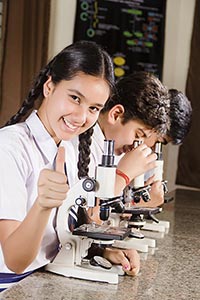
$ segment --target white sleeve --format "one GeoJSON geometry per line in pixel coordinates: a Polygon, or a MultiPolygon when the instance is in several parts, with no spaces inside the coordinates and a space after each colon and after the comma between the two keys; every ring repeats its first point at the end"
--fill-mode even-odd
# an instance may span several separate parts
{"type": "Polygon", "coordinates": [[[10,219],[22,221],[27,213],[26,214],[27,198],[27,194],[26,183],[24,179],[25,174],[25,170],[23,168],[23,161],[21,161],[19,157],[20,155],[15,147],[11,150],[7,147],[0,147],[0,219],[10,219]]]}

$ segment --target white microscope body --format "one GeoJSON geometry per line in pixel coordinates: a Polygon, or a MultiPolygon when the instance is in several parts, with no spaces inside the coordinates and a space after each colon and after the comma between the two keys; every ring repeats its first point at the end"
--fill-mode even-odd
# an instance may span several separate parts
{"type": "MultiPolygon", "coordinates": [[[[91,238],[83,235],[75,235],[70,231],[68,221],[71,208],[83,199],[87,207],[93,207],[95,204],[95,197],[100,197],[105,202],[114,196],[114,187],[115,183],[116,169],[112,164],[112,159],[114,161],[109,153],[112,150],[114,150],[114,141],[106,141],[105,146],[109,149],[106,149],[106,155],[103,156],[102,160],[104,164],[98,166],[97,169],[96,180],[90,180],[90,178],[84,178],[77,182],[69,191],[66,199],[58,210],[57,217],[57,231],[61,247],[60,250],[54,260],[46,266],[46,270],[68,277],[97,281],[101,281],[116,284],[118,283],[118,275],[125,274],[120,267],[114,265],[109,271],[100,267],[94,267],[84,261],[84,257],[87,256],[91,244],[95,242],[95,238],[91,238]],[[95,189],[92,185],[94,181],[95,185],[95,189]],[[110,151],[109,147],[113,147],[110,151]]],[[[107,236],[106,241],[97,239],[96,243],[100,244],[103,243],[109,244],[115,242],[107,236]]],[[[98,231],[101,227],[97,228],[94,224],[94,231],[98,231]]],[[[93,225],[91,225],[89,229],[93,230],[93,225]]]]}

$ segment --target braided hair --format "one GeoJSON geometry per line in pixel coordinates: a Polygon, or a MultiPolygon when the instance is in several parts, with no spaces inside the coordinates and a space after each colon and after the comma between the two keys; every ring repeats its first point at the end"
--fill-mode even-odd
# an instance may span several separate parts
{"type": "Polygon", "coordinates": [[[42,96],[43,86],[43,85],[46,81],[48,78],[49,65],[46,66],[46,67],[39,72],[39,74],[35,80],[35,81],[32,88],[30,90],[27,97],[26,98],[23,102],[20,108],[15,115],[14,115],[9,119],[5,125],[6,126],[15,124],[23,120],[23,117],[27,115],[29,111],[30,112],[31,112],[34,106],[36,100],[42,96]]]}
{"type": "Polygon", "coordinates": [[[79,154],[77,166],[78,166],[78,178],[86,177],[87,176],[89,171],[90,155],[90,147],[92,140],[91,135],[92,137],[93,131],[93,127],[91,127],[85,132],[79,135],[79,147],[78,145],[79,154]]]}
{"type": "MultiPolygon", "coordinates": [[[[17,113],[9,119],[5,126],[15,124],[23,120],[24,117],[30,114],[34,107],[36,100],[40,99],[41,101],[44,97],[43,92],[43,86],[50,76],[52,81],[55,85],[64,80],[71,80],[80,72],[97,77],[103,78],[108,84],[110,88],[110,93],[111,95],[114,85],[114,76],[112,60],[106,51],[99,45],[91,41],[79,41],[66,47],[53,58],[39,73],[34,82],[32,87],[17,113]]],[[[80,163],[78,168],[86,168],[82,171],[84,175],[88,172],[89,154],[89,147],[91,143],[91,137],[93,130],[91,129],[81,135],[79,143],[80,159],[84,158],[86,164],[80,163]]]]}

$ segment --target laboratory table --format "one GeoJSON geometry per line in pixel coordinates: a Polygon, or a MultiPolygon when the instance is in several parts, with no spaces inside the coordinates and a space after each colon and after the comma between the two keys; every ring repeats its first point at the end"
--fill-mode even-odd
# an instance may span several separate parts
{"type": "Polygon", "coordinates": [[[166,300],[195,300],[200,299],[200,195],[200,191],[195,191],[178,189],[170,193],[174,198],[174,200],[164,205],[163,210],[157,217],[161,220],[170,221],[170,226],[169,233],[162,237],[156,236],[157,248],[147,253],[141,253],[141,270],[138,277],[120,276],[118,285],[113,284],[89,281],[70,278],[43,271],[34,273],[11,287],[0,294],[0,299],[21,300],[33,299],[38,300],[42,299],[63,300],[117,300],[121,299],[130,300],[151,300],[157,299],[166,300]]]}

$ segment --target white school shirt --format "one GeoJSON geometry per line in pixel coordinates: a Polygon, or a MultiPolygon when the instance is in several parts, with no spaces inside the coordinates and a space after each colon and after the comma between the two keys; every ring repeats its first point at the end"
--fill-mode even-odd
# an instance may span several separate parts
{"type": "MultiPolygon", "coordinates": [[[[67,181],[69,185],[69,187],[71,187],[78,181],[77,170],[77,166],[78,148],[76,151],[75,147],[71,141],[71,140],[67,141],[61,141],[60,146],[63,146],[65,149],[65,165],[66,169],[65,170],[67,177],[67,181]]],[[[78,140],[77,141],[78,143],[78,140]]]]}
{"type": "MultiPolygon", "coordinates": [[[[57,153],[57,145],[44,127],[36,113],[34,110],[25,122],[5,127],[0,130],[0,219],[5,219],[23,221],[36,199],[37,195],[37,184],[40,171],[44,168],[53,169],[55,157],[57,153]]],[[[36,258],[24,272],[31,271],[41,267],[50,262],[56,255],[58,248],[58,240],[55,228],[55,217],[56,209],[52,209],[39,252],[36,258]]],[[[0,272],[12,273],[5,265],[0,246],[0,272]]]]}

